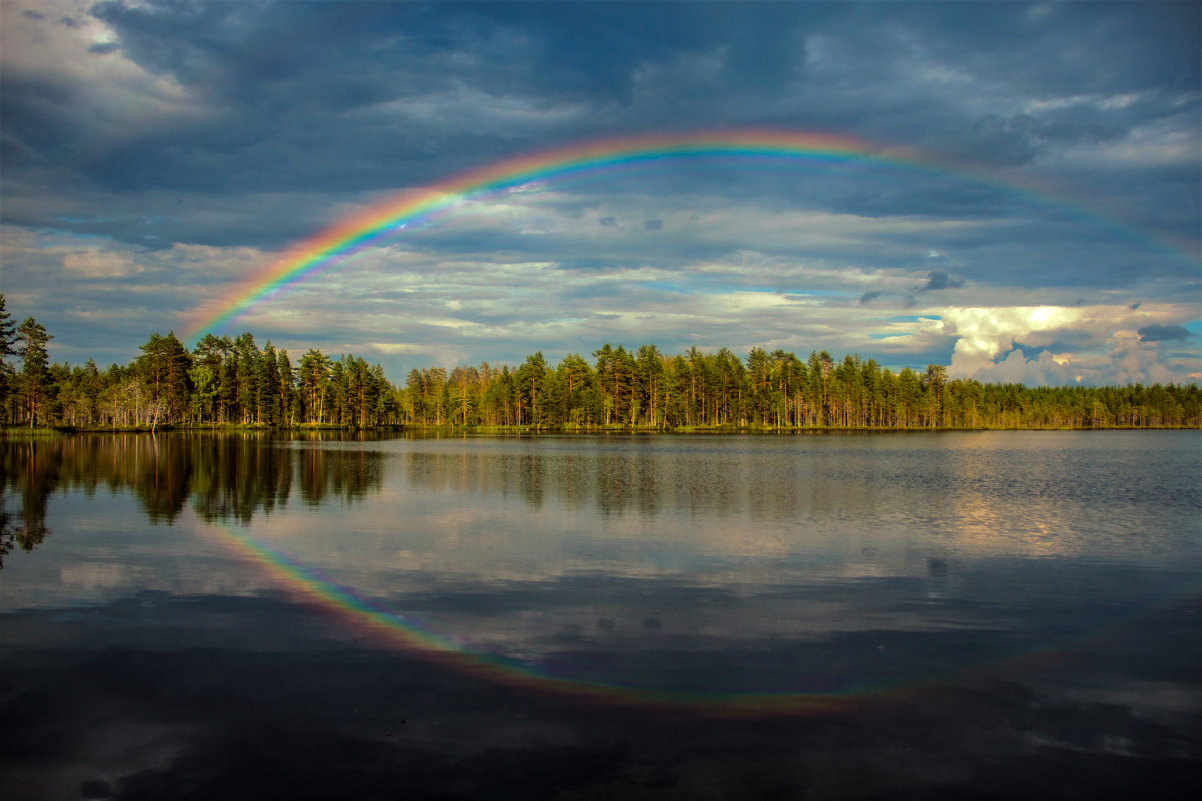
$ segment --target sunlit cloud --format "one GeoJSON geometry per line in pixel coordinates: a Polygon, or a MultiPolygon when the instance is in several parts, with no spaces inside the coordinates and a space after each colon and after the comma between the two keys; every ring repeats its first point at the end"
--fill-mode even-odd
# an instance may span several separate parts
{"type": "Polygon", "coordinates": [[[1191,380],[1198,370],[1198,357],[1168,359],[1156,353],[1156,343],[1137,331],[1170,333],[1175,340],[1184,326],[1146,322],[1155,319],[1173,319],[1196,312],[1187,306],[1139,304],[1138,310],[1127,306],[948,308],[941,311],[945,330],[956,337],[949,373],[985,381],[1037,384],[1059,384],[1081,382],[1092,384],[1135,381],[1172,383],[1191,380]],[[1024,352],[1023,347],[1039,351],[1033,357],[1024,352]]]}

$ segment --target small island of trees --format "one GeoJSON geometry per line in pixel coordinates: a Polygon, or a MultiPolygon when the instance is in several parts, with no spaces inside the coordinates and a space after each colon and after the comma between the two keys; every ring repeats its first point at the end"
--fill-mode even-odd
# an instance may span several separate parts
{"type": "Polygon", "coordinates": [[[413,369],[402,387],[389,382],[382,367],[349,353],[333,357],[311,348],[296,361],[269,341],[260,347],[250,332],[234,337],[206,334],[191,351],[173,334],[152,334],[133,363],[100,369],[91,359],[83,365],[50,364],[47,345],[53,336],[30,316],[17,326],[7,311],[0,293],[0,424],[19,427],[116,430],[227,426],[278,428],[479,427],[548,430],[640,429],[650,430],[882,428],[901,429],[1202,427],[1202,392],[1196,384],[1038,387],[947,378],[944,365],[894,372],[853,354],[837,358],[822,350],[802,359],[791,352],[754,348],[742,359],[728,349],[668,355],[649,343],[633,351],[606,343],[592,353],[592,362],[572,352],[552,368],[540,350],[518,365],[413,369]]]}

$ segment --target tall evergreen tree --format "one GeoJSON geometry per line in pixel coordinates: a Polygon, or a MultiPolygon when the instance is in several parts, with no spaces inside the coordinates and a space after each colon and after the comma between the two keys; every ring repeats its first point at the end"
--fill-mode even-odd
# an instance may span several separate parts
{"type": "MultiPolygon", "coordinates": [[[[637,413],[632,412],[632,418],[640,418],[647,424],[658,427],[661,423],[664,402],[665,374],[662,356],[655,345],[645,344],[639,347],[635,360],[637,387],[635,402],[637,413]]],[[[631,421],[638,423],[637,419],[631,421]]]]}
{"type": "Polygon", "coordinates": [[[921,380],[923,387],[927,390],[928,400],[928,426],[938,426],[942,424],[944,385],[946,378],[946,366],[929,363],[921,380]]]}
{"type": "Polygon", "coordinates": [[[192,357],[172,331],[165,337],[155,332],[145,345],[139,347],[144,353],[136,360],[136,367],[145,382],[155,416],[155,423],[159,422],[158,413],[162,414],[163,422],[181,421],[192,401],[192,357]]]}
{"type": "Polygon", "coordinates": [[[299,387],[305,410],[304,420],[309,423],[325,423],[325,415],[324,403],[328,387],[331,362],[328,356],[318,350],[310,348],[301,358],[298,368],[299,387]]]}
{"type": "Polygon", "coordinates": [[[17,355],[16,344],[16,323],[12,319],[10,313],[6,311],[4,294],[0,292],[0,423],[9,416],[9,400],[13,397],[15,388],[14,384],[15,370],[8,362],[8,357],[17,355]]]}
{"type": "Polygon", "coordinates": [[[23,321],[17,330],[17,344],[16,353],[22,360],[23,366],[20,378],[20,390],[22,394],[24,410],[30,427],[34,427],[49,398],[51,391],[47,343],[54,337],[46,332],[45,328],[31,316],[23,321]]]}
{"type": "Polygon", "coordinates": [[[285,423],[290,426],[294,424],[296,418],[295,407],[295,374],[286,349],[280,349],[277,355],[277,370],[280,390],[279,405],[281,412],[281,422],[285,423]]]}
{"type": "Polygon", "coordinates": [[[283,392],[276,350],[269,339],[261,353],[256,365],[256,422],[273,426],[281,423],[283,412],[281,401],[283,392]]]}
{"type": "Polygon", "coordinates": [[[547,365],[544,355],[540,351],[527,357],[526,361],[517,371],[517,385],[519,392],[519,425],[524,424],[539,426],[545,423],[545,410],[539,410],[540,396],[544,393],[547,377],[547,365]],[[525,410],[524,415],[521,409],[525,410]]]}
{"type": "Polygon", "coordinates": [[[258,415],[258,366],[261,355],[251,332],[245,332],[234,340],[234,350],[235,404],[239,421],[245,424],[255,421],[258,415]]]}

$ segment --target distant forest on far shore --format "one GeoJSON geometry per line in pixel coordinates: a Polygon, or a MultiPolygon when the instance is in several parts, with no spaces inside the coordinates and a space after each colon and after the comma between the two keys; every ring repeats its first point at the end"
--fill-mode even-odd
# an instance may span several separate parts
{"type": "Polygon", "coordinates": [[[724,428],[894,428],[898,429],[1202,427],[1202,392],[1196,384],[1098,387],[1032,387],[947,378],[945,366],[931,364],[921,373],[907,368],[897,373],[851,354],[836,359],[823,350],[801,358],[790,352],[753,348],[744,359],[727,350],[666,355],[648,343],[633,351],[606,343],[591,354],[592,361],[571,353],[552,367],[539,351],[515,368],[491,366],[413,369],[402,386],[390,383],[381,366],[347,353],[334,358],[311,348],[295,361],[268,341],[260,348],[250,332],[236,337],[205,335],[190,352],[174,334],[152,334],[133,363],[100,370],[92,360],[81,366],[49,363],[47,345],[52,336],[30,316],[18,326],[9,316],[0,293],[0,423],[17,426],[116,429],[228,425],[274,427],[325,426],[354,428],[466,426],[578,430],[625,428],[654,430],[724,428]]]}

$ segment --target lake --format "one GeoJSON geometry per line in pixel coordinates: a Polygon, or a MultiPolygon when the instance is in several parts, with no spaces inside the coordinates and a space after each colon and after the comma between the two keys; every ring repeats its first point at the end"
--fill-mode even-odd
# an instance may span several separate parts
{"type": "Polygon", "coordinates": [[[216,434],[107,435],[0,441],[4,551],[0,582],[0,797],[15,799],[404,799],[1049,798],[1202,798],[1202,432],[1192,431],[751,434],[747,435],[399,436],[216,434]]]}

